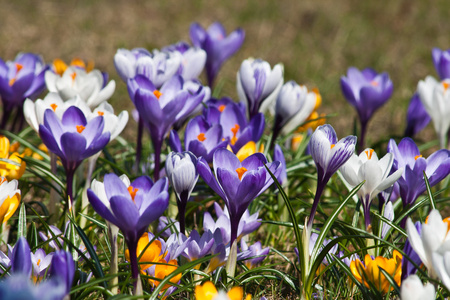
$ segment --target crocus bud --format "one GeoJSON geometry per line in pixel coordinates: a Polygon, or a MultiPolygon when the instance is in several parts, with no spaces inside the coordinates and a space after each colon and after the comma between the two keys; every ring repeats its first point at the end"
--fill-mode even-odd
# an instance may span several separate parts
{"type": "Polygon", "coordinates": [[[193,189],[198,179],[198,175],[194,163],[197,159],[191,152],[187,151],[181,153],[171,152],[168,156],[165,167],[167,176],[177,195],[180,200],[188,200],[193,189]]]}
{"type": "Polygon", "coordinates": [[[432,51],[432,56],[435,67],[438,74],[442,81],[443,80],[449,78],[450,78],[450,49],[449,49],[442,51],[442,50],[438,48],[434,48],[432,51]]]}
{"type": "Polygon", "coordinates": [[[63,281],[66,286],[66,293],[69,293],[72,286],[73,281],[75,273],[75,266],[74,261],[70,253],[62,250],[56,252],[53,256],[49,272],[51,275],[51,277],[56,277],[63,281]]]}
{"type": "Polygon", "coordinates": [[[31,257],[31,253],[29,245],[27,241],[24,237],[20,237],[17,242],[12,252],[11,263],[11,273],[22,273],[28,276],[32,275],[31,274],[32,268],[31,257]]]}

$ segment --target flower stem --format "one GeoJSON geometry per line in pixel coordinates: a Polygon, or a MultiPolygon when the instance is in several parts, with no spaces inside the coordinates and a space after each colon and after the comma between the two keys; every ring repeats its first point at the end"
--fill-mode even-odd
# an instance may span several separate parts
{"type": "Polygon", "coordinates": [[[70,170],[66,170],[66,192],[67,200],[69,204],[69,207],[74,208],[73,205],[74,200],[73,195],[73,181],[74,177],[75,169],[68,169],[70,170]]]}
{"type": "Polygon", "coordinates": [[[362,122],[361,120],[361,131],[359,139],[358,148],[358,154],[362,152],[365,148],[365,139],[367,127],[368,122],[366,121],[362,122]]]}
{"type": "Polygon", "coordinates": [[[142,287],[140,281],[139,270],[137,256],[137,242],[133,241],[127,241],[128,248],[130,257],[130,262],[132,274],[133,283],[134,291],[134,296],[141,295],[142,295],[142,287]]]}
{"type": "Polygon", "coordinates": [[[139,172],[140,158],[141,160],[142,150],[142,139],[143,135],[144,123],[143,119],[140,117],[139,116],[138,125],[138,129],[136,147],[136,159],[134,167],[135,172],[137,173],[139,172]]]}
{"type": "MultiPolygon", "coordinates": [[[[177,201],[178,211],[178,218],[180,226],[180,233],[185,234],[185,219],[187,200],[189,199],[180,199],[177,201]]],[[[181,195],[179,196],[184,198],[186,198],[181,195]]]]}
{"type": "Polygon", "coordinates": [[[314,199],[313,205],[311,209],[311,212],[309,217],[307,226],[309,227],[313,227],[312,226],[314,219],[315,214],[322,194],[325,186],[328,181],[328,179],[322,182],[318,182],[317,184],[316,193],[314,199]]]}

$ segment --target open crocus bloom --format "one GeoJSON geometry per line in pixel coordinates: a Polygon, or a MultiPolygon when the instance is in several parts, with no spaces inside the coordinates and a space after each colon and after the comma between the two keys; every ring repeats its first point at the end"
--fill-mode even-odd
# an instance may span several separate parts
{"type": "MultiPolygon", "coordinates": [[[[395,281],[399,286],[401,279],[401,265],[402,255],[395,249],[393,253],[393,258],[389,259],[381,256],[379,256],[374,259],[367,253],[364,260],[364,264],[358,259],[351,262],[350,267],[352,273],[360,283],[364,283],[367,288],[371,287],[369,283],[376,288],[379,292],[386,293],[389,291],[390,283],[379,269],[381,268],[387,272],[395,281]]],[[[392,286],[390,290],[394,290],[392,286]]]]}
{"type": "Polygon", "coordinates": [[[242,62],[239,72],[237,74],[237,90],[241,101],[246,104],[250,118],[254,116],[259,112],[264,112],[269,108],[273,109],[273,103],[277,97],[283,84],[283,75],[284,69],[282,64],[276,64],[272,70],[268,62],[258,59],[250,58],[242,62]]]}
{"type": "Polygon", "coordinates": [[[110,98],[114,92],[115,88],[115,81],[111,80],[106,86],[105,82],[105,78],[99,70],[94,70],[88,73],[84,69],[70,66],[66,70],[61,77],[52,71],[47,71],[45,74],[45,81],[49,92],[54,92],[59,94],[64,101],[71,99],[78,95],[79,95],[84,102],[92,109],[110,98]]]}
{"type": "Polygon", "coordinates": [[[450,111],[450,78],[440,82],[431,76],[427,76],[424,81],[419,81],[417,89],[423,105],[426,111],[432,120],[437,134],[440,140],[440,144],[441,148],[447,148],[447,136],[450,126],[450,118],[448,118],[450,111]]]}
{"type": "Polygon", "coordinates": [[[366,229],[370,224],[370,204],[372,200],[377,194],[391,186],[400,178],[403,172],[402,168],[397,170],[390,175],[391,170],[394,159],[393,155],[389,153],[379,160],[375,151],[369,148],[362,152],[359,156],[353,154],[347,162],[340,169],[344,178],[349,184],[351,188],[353,188],[362,182],[365,181],[362,187],[358,190],[357,194],[363,206],[365,217],[366,229]]]}
{"type": "Polygon", "coordinates": [[[21,198],[21,192],[18,188],[18,180],[13,180],[9,182],[4,178],[0,178],[0,224],[7,222],[17,209],[19,205],[21,198]]]}
{"type": "Polygon", "coordinates": [[[264,154],[258,153],[250,156],[241,163],[237,157],[231,152],[225,149],[218,149],[214,154],[213,164],[215,176],[213,174],[206,160],[200,158],[197,162],[197,170],[206,183],[224,200],[228,209],[230,215],[231,229],[231,244],[237,239],[238,227],[241,218],[245,211],[253,200],[264,191],[273,183],[273,179],[267,171],[266,166],[274,176],[278,176],[281,171],[281,163],[277,161],[268,164],[264,154]]]}

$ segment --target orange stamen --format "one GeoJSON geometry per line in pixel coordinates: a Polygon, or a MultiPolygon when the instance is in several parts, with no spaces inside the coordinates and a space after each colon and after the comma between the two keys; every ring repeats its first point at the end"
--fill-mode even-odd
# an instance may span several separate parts
{"type": "Polygon", "coordinates": [[[74,72],[74,73],[71,74],[71,77],[74,82],[75,80],[75,79],[77,75],[78,74],[74,72]]]}
{"type": "Polygon", "coordinates": [[[416,155],[414,159],[416,160],[421,157],[423,156],[421,155],[416,155]]]}
{"type": "Polygon", "coordinates": [[[379,83],[373,80],[373,81],[370,82],[371,85],[375,87],[376,87],[380,84],[379,83]]]}
{"type": "Polygon", "coordinates": [[[331,144],[330,147],[330,149],[333,149],[335,146],[335,144],[331,144]]]}
{"type": "Polygon", "coordinates": [[[104,114],[104,112],[100,111],[98,111],[98,115],[101,116],[105,115],[104,114]]]}
{"type": "Polygon", "coordinates": [[[226,105],[220,105],[218,108],[219,111],[222,112],[223,112],[226,107],[226,105]]]}
{"type": "Polygon", "coordinates": [[[442,84],[444,88],[444,90],[446,90],[450,87],[450,83],[444,82],[442,82],[442,84]]]}
{"type": "Polygon", "coordinates": [[[49,106],[54,110],[52,111],[56,111],[57,105],[54,103],[49,106]]]}
{"type": "Polygon", "coordinates": [[[158,90],[154,90],[153,93],[158,100],[161,96],[163,94],[158,90]]]}
{"type": "Polygon", "coordinates": [[[128,189],[128,191],[133,201],[134,201],[136,194],[137,193],[139,189],[138,188],[134,188],[131,186],[129,186],[128,189]]]}
{"type": "Polygon", "coordinates": [[[16,79],[17,78],[13,78],[9,80],[9,86],[11,86],[15,83],[16,79]]]}
{"type": "Polygon", "coordinates": [[[232,129],[231,127],[232,134],[233,132],[233,137],[232,137],[230,142],[233,146],[236,143],[237,139],[237,134],[240,128],[241,127],[237,124],[235,124],[235,125],[232,129]]]}
{"type": "Polygon", "coordinates": [[[18,63],[15,63],[16,71],[16,75],[14,76],[15,77],[9,80],[9,85],[12,86],[15,82],[16,80],[17,74],[23,67],[24,66],[18,63]]]}
{"type": "Polygon", "coordinates": [[[76,128],[78,133],[82,133],[85,128],[84,126],[80,125],[76,125],[76,128]]]}
{"type": "Polygon", "coordinates": [[[367,156],[368,159],[370,160],[373,154],[374,150],[372,149],[368,150],[365,151],[365,152],[367,156]]]}
{"type": "Polygon", "coordinates": [[[78,67],[84,69],[86,69],[86,66],[83,60],[79,58],[75,58],[71,61],[70,65],[73,66],[78,67]]]}
{"type": "Polygon", "coordinates": [[[239,167],[241,168],[236,169],[237,175],[238,173],[239,180],[241,180],[243,175],[247,170],[247,169],[243,167],[239,167]]]}
{"type": "Polygon", "coordinates": [[[23,67],[23,65],[18,63],[15,63],[16,69],[16,73],[18,73],[23,67]]]}
{"type": "Polygon", "coordinates": [[[37,266],[39,266],[41,261],[42,260],[38,259],[37,264],[37,266]]]}
{"type": "Polygon", "coordinates": [[[197,137],[198,140],[202,142],[206,140],[205,134],[204,133],[200,133],[197,137]]]}

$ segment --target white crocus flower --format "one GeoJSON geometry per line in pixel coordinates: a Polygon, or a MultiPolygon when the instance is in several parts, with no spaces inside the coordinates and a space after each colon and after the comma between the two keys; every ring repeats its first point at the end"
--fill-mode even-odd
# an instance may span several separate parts
{"type": "Polygon", "coordinates": [[[273,113],[274,103],[283,84],[284,80],[283,78],[284,68],[282,64],[278,64],[271,68],[269,63],[260,59],[249,58],[249,59],[243,61],[237,75],[237,89],[240,100],[247,106],[250,117],[252,117],[259,112],[265,112],[269,107],[273,113]]]}
{"type": "Polygon", "coordinates": [[[101,103],[109,99],[115,91],[115,82],[113,79],[104,87],[104,78],[102,73],[98,70],[93,70],[87,73],[84,69],[73,67],[68,67],[61,77],[52,71],[47,71],[45,74],[45,81],[49,92],[55,92],[59,94],[64,101],[71,99],[78,95],[92,109],[96,107],[101,103]]]}
{"type": "Polygon", "coordinates": [[[182,70],[180,75],[182,76],[184,80],[190,80],[197,79],[201,73],[205,65],[207,56],[205,51],[203,49],[195,47],[191,47],[183,53],[181,63],[182,70]]]}
{"type": "MultiPolygon", "coordinates": [[[[438,274],[437,273],[441,274],[444,269],[450,270],[447,266],[449,266],[448,262],[446,266],[441,266],[433,263],[433,253],[439,250],[443,259],[436,255],[435,260],[436,262],[449,261],[450,257],[445,252],[446,247],[450,251],[450,235],[448,235],[448,223],[444,222],[438,210],[433,209],[428,217],[427,223],[423,223],[421,233],[420,235],[410,218],[408,218],[406,226],[409,241],[412,247],[420,258],[423,264],[427,267],[429,275],[434,278],[436,278],[438,274]]],[[[449,280],[448,285],[450,288],[450,280],[449,280]]]]}
{"type": "Polygon", "coordinates": [[[421,281],[417,275],[413,274],[403,281],[401,285],[400,292],[400,300],[435,300],[435,287],[430,283],[428,283],[424,286],[421,281]]]}
{"type": "Polygon", "coordinates": [[[179,69],[180,65],[182,61],[182,55],[178,51],[170,52],[163,51],[159,51],[155,49],[150,55],[141,55],[136,61],[136,75],[142,75],[149,79],[155,86],[158,89],[166,82],[176,74],[179,69]]]}
{"type": "Polygon", "coordinates": [[[362,187],[358,190],[357,194],[363,206],[365,217],[366,229],[370,224],[370,204],[373,198],[381,192],[394,184],[401,176],[403,172],[403,169],[399,169],[389,176],[391,170],[394,158],[391,153],[387,153],[384,157],[379,160],[377,155],[373,149],[368,148],[362,152],[359,156],[353,154],[351,158],[340,168],[340,170],[344,178],[352,188],[365,181],[362,187]]]}
{"type": "Polygon", "coordinates": [[[89,118],[93,118],[101,114],[104,118],[104,132],[109,131],[110,133],[110,141],[115,139],[123,130],[127,124],[129,117],[128,111],[123,110],[119,115],[115,116],[113,107],[107,102],[103,102],[95,109],[89,118]]]}
{"type": "Polygon", "coordinates": [[[431,76],[427,76],[424,81],[419,81],[417,91],[418,89],[419,96],[427,112],[430,116],[433,122],[436,131],[440,140],[440,144],[441,148],[447,148],[447,134],[450,127],[450,89],[449,91],[450,83],[449,79],[440,82],[431,76]]]}
{"type": "Polygon", "coordinates": [[[281,130],[281,134],[287,134],[302,124],[312,112],[316,104],[317,97],[315,92],[309,92],[306,86],[300,86],[294,81],[289,81],[283,85],[276,101],[275,112],[275,124],[276,130],[281,130]]]}

